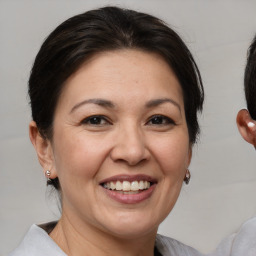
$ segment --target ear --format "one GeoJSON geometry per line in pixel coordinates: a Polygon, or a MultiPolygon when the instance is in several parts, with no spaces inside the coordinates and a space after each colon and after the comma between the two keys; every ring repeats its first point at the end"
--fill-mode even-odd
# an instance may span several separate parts
{"type": "Polygon", "coordinates": [[[248,111],[249,110],[243,109],[238,112],[236,121],[237,123],[238,129],[242,137],[249,143],[255,146],[256,146],[256,121],[252,119],[248,111]]]}
{"type": "Polygon", "coordinates": [[[52,147],[51,142],[47,139],[42,137],[42,136],[39,131],[35,122],[31,121],[29,125],[29,133],[30,139],[37,153],[38,159],[42,167],[43,167],[44,173],[48,170],[50,170],[51,174],[49,178],[53,179],[57,177],[57,175],[54,166],[54,159],[52,147]]]}

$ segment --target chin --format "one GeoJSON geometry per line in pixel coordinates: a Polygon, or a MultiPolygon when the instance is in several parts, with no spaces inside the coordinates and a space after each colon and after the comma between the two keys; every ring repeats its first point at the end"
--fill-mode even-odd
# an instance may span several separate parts
{"type": "Polygon", "coordinates": [[[120,238],[131,239],[138,238],[142,236],[150,233],[155,234],[161,221],[157,221],[157,220],[153,218],[152,219],[150,214],[148,214],[147,218],[145,218],[146,214],[140,215],[134,215],[130,216],[121,216],[113,221],[111,226],[111,221],[109,221],[105,228],[106,229],[115,236],[120,238]]]}
{"type": "Polygon", "coordinates": [[[112,234],[117,237],[119,238],[126,239],[133,239],[140,238],[145,235],[152,234],[156,234],[158,227],[159,226],[154,226],[150,225],[150,226],[135,225],[123,226],[122,225],[118,228],[112,229],[112,234]]]}

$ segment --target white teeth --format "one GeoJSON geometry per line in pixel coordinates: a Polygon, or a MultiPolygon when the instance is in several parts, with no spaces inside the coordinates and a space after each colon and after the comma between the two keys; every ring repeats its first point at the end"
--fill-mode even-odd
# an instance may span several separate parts
{"type": "Polygon", "coordinates": [[[113,181],[102,184],[104,185],[103,186],[103,187],[110,190],[123,191],[127,193],[128,194],[131,192],[142,190],[144,190],[150,188],[150,182],[146,181],[131,181],[133,182],[126,181],[122,181],[124,182],[118,181],[115,182],[113,181]]]}
{"type": "Polygon", "coordinates": [[[140,190],[144,189],[144,182],[143,181],[139,181],[139,188],[140,190]]]}
{"type": "Polygon", "coordinates": [[[116,184],[116,190],[123,190],[123,187],[121,182],[119,181],[117,181],[116,184]]]}
{"type": "Polygon", "coordinates": [[[150,186],[150,183],[146,181],[144,181],[144,186],[147,190],[150,186]]]}
{"type": "Polygon", "coordinates": [[[129,190],[134,191],[135,191],[139,190],[139,185],[138,181],[133,181],[131,184],[131,189],[129,190]]]}
{"type": "Polygon", "coordinates": [[[131,186],[130,182],[126,181],[123,181],[123,191],[130,191],[131,186]]]}
{"type": "Polygon", "coordinates": [[[114,182],[110,182],[110,189],[112,190],[116,189],[116,184],[115,186],[114,182]]]}

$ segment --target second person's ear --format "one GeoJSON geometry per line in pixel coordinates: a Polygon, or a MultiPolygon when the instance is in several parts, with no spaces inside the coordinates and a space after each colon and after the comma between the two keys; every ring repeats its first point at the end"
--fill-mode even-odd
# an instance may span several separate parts
{"type": "Polygon", "coordinates": [[[236,121],[237,123],[238,129],[242,137],[249,143],[255,146],[256,148],[256,121],[252,119],[248,111],[249,110],[243,109],[238,112],[236,121]]]}

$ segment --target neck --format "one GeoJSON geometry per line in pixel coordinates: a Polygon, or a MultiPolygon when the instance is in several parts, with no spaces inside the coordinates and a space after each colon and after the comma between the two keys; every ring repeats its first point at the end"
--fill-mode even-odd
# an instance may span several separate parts
{"type": "Polygon", "coordinates": [[[101,256],[105,256],[109,255],[114,256],[120,255],[125,256],[154,256],[154,246],[157,229],[150,233],[145,234],[135,238],[121,238],[112,234],[107,233],[92,226],[92,225],[74,221],[70,222],[70,218],[63,214],[60,220],[56,226],[50,234],[51,237],[67,255],[84,256],[94,255],[101,256]]]}

